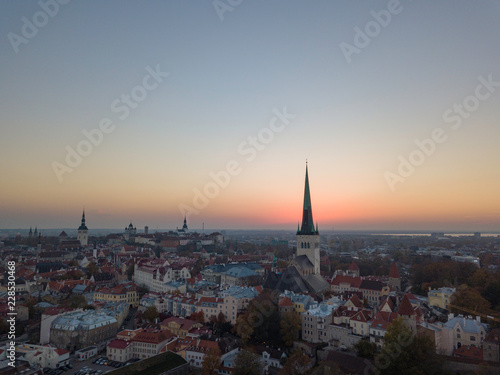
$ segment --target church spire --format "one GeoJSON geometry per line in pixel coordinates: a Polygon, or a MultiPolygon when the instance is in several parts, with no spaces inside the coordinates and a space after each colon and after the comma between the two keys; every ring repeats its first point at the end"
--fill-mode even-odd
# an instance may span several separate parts
{"type": "Polygon", "coordinates": [[[308,166],[306,161],[306,168],[305,185],[304,194],[303,211],[302,224],[300,230],[297,234],[317,234],[317,230],[315,230],[314,225],[312,214],[312,206],[311,202],[309,185],[308,172],[308,166]]]}
{"type": "Polygon", "coordinates": [[[82,215],[81,223],[80,228],[79,226],[78,230],[87,230],[88,228],[86,227],[85,220],[85,214],[84,209],[82,215]]]}

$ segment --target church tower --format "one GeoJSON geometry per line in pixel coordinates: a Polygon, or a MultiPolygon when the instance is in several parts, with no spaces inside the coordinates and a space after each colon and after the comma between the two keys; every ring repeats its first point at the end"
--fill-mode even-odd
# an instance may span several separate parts
{"type": "Polygon", "coordinates": [[[85,215],[84,210],[82,214],[81,224],[78,230],[77,240],[80,241],[81,246],[84,247],[88,245],[88,229],[85,223],[85,215]]]}
{"type": "Polygon", "coordinates": [[[186,217],[185,215],[182,229],[186,232],[188,232],[188,229],[186,217]]]}
{"type": "Polygon", "coordinates": [[[308,168],[306,162],[306,169],[305,184],[303,210],[302,223],[298,229],[296,238],[297,240],[297,256],[306,255],[314,267],[313,273],[320,275],[320,240],[317,225],[315,230],[312,213],[312,208],[310,195],[308,175],[308,168]]]}

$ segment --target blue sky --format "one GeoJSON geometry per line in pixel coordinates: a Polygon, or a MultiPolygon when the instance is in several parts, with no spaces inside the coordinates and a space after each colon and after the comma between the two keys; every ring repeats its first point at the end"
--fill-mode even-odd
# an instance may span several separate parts
{"type": "Polygon", "coordinates": [[[496,230],[500,223],[500,203],[494,192],[500,187],[498,168],[498,90],[491,93],[455,132],[443,120],[443,113],[474,93],[481,77],[500,81],[499,1],[402,1],[388,23],[348,62],[339,44],[355,44],[356,27],[364,31],[374,18],[371,12],[387,12],[397,1],[242,1],[220,18],[212,1],[186,2],[177,1],[127,2],[72,1],[60,6],[57,13],[15,52],[8,33],[22,36],[23,17],[30,21],[42,8],[38,2],[0,2],[0,109],[2,125],[0,173],[4,176],[0,182],[0,227],[49,227],[77,225],[82,207],[86,207],[90,226],[122,228],[132,219],[140,226],[176,227],[182,215],[179,205],[193,206],[193,189],[202,190],[210,180],[209,173],[223,170],[229,160],[239,161],[242,171],[203,208],[189,218],[194,227],[209,222],[211,227],[234,228],[288,227],[300,219],[305,159],[309,159],[313,209],[319,222],[345,229],[385,229],[422,228],[496,230]],[[446,129],[448,137],[409,177],[391,187],[385,173],[397,173],[400,155],[406,158],[415,148],[415,140],[427,138],[438,127],[446,129]],[[82,131],[97,128],[102,118],[110,118],[116,127],[70,172],[58,179],[52,163],[65,164],[66,146],[75,149],[84,138],[82,131]],[[278,108],[297,116],[249,163],[238,151],[238,145],[267,126],[278,108]],[[140,85],[149,67],[170,73],[123,121],[111,109],[111,103],[140,85]]]}

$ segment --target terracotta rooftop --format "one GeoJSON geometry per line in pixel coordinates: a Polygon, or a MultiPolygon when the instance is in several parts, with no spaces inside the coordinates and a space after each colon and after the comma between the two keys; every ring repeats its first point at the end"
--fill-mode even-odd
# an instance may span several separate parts
{"type": "Polygon", "coordinates": [[[408,315],[408,316],[412,315],[416,315],[416,313],[413,308],[411,304],[407,295],[405,294],[398,309],[398,314],[403,315],[408,315]]]}
{"type": "Polygon", "coordinates": [[[348,269],[348,270],[355,271],[359,271],[359,268],[357,264],[353,261],[350,265],[348,269]]]}
{"type": "Polygon", "coordinates": [[[283,297],[279,303],[279,306],[282,307],[293,307],[294,305],[292,301],[287,297],[283,297]]]}
{"type": "Polygon", "coordinates": [[[394,261],[391,265],[389,273],[389,277],[392,278],[401,278],[399,271],[395,262],[394,261]]]}

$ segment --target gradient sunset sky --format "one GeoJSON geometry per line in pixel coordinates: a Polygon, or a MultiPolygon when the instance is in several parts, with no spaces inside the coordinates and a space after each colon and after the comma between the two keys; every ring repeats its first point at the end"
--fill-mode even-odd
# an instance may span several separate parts
{"type": "Polygon", "coordinates": [[[131,221],[139,228],[174,228],[182,225],[183,215],[179,206],[197,209],[188,218],[190,228],[245,229],[295,229],[301,216],[306,158],[308,162],[314,220],[322,230],[415,230],[500,231],[500,37],[500,2],[496,0],[474,1],[364,1],[244,0],[234,6],[226,1],[70,1],[56,9],[52,0],[44,12],[40,1],[0,1],[0,228],[42,228],[77,227],[84,207],[89,228],[123,228],[131,221]],[[74,150],[103,119],[109,119],[113,128],[72,170],[57,177],[53,165],[66,165],[68,148],[74,150]],[[237,165],[238,174],[230,177],[226,186],[215,191],[211,174],[226,170],[228,164],[237,165]],[[117,110],[122,94],[147,94],[128,114],[117,110]],[[142,90],[143,79],[154,69],[167,72],[153,90],[142,90]],[[416,142],[442,132],[430,155],[419,154],[416,142]],[[412,156],[420,165],[398,177],[401,160],[412,156]],[[203,207],[192,202],[198,191],[213,195],[203,207]],[[261,135],[269,143],[251,147],[248,138],[261,135]],[[276,115],[285,111],[290,115],[285,124],[276,115]],[[359,30],[373,36],[359,37],[359,30]],[[273,123],[282,131],[270,130],[273,123]],[[462,115],[455,105],[463,105],[462,115]]]}

